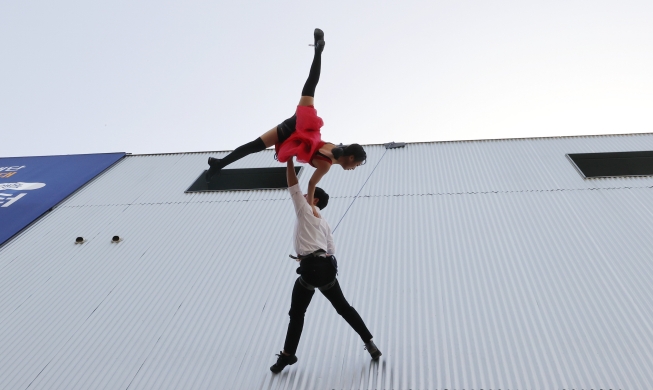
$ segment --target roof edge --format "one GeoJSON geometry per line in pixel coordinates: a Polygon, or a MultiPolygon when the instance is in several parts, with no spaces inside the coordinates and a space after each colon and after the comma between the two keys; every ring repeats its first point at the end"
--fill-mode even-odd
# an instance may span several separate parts
{"type": "MultiPolygon", "coordinates": [[[[583,138],[604,137],[627,136],[653,135],[653,132],[645,132],[643,133],[627,133],[607,134],[585,135],[560,136],[538,137],[505,138],[489,138],[485,139],[457,140],[435,141],[406,142],[407,145],[418,144],[433,144],[456,143],[462,143],[466,142],[470,143],[481,142],[512,141],[535,140],[557,139],[564,138],[583,138]]],[[[206,151],[181,152],[147,153],[127,153],[127,156],[149,156],[166,155],[189,154],[198,154],[211,153],[230,152],[234,150],[210,150],[206,151]]],[[[382,146],[386,143],[379,143],[377,144],[362,144],[362,146],[382,146]]],[[[273,150],[269,148],[265,150],[273,150]]]]}

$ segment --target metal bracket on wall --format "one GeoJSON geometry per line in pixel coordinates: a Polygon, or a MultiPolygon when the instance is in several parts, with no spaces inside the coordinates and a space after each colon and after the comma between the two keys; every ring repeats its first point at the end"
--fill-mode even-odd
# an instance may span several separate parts
{"type": "Polygon", "coordinates": [[[406,143],[401,142],[397,143],[395,142],[392,142],[384,144],[385,148],[388,149],[402,148],[406,146],[406,143]]]}

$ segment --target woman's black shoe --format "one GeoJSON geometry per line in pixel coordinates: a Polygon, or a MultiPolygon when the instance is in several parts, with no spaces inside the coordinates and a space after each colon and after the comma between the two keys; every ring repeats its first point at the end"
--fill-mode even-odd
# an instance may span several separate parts
{"type": "Polygon", "coordinates": [[[324,39],[324,33],[321,29],[317,28],[314,31],[314,42],[316,45],[318,41],[324,39]]]}
{"type": "Polygon", "coordinates": [[[208,163],[210,167],[206,172],[205,179],[207,183],[211,181],[212,177],[219,172],[222,168],[221,163],[220,165],[221,160],[211,157],[208,158],[208,163]]]}
{"type": "Polygon", "coordinates": [[[282,351],[280,353],[275,356],[278,356],[277,362],[274,365],[270,367],[270,370],[274,373],[278,373],[282,371],[287,365],[292,365],[297,362],[298,359],[296,355],[284,355],[282,351]]]}
{"type": "Polygon", "coordinates": [[[321,29],[317,28],[314,31],[314,42],[315,50],[321,52],[323,51],[325,44],[324,37],[324,33],[321,29]]]}
{"type": "Polygon", "coordinates": [[[320,40],[316,42],[315,46],[315,50],[321,53],[323,50],[325,46],[325,42],[324,40],[320,40]]]}

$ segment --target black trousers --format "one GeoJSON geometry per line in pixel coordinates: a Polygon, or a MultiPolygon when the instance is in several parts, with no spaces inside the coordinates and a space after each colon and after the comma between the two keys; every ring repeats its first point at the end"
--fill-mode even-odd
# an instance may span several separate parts
{"type": "Polygon", "coordinates": [[[298,346],[303,328],[305,313],[315,292],[314,286],[319,289],[322,293],[331,303],[335,309],[359,335],[365,343],[373,337],[358,313],[347,301],[344,296],[336,277],[336,270],[328,259],[317,257],[301,260],[301,276],[295,282],[292,293],[291,308],[289,312],[290,320],[284,345],[284,351],[289,354],[294,355],[298,346]]]}

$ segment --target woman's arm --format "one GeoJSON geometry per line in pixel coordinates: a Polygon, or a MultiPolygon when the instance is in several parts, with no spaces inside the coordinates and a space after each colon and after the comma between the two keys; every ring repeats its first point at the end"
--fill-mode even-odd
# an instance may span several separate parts
{"type": "MultiPolygon", "coordinates": [[[[308,185],[307,196],[307,200],[310,205],[314,205],[313,204],[315,188],[317,184],[321,179],[329,170],[331,166],[328,162],[314,158],[313,163],[315,165],[316,169],[309,181],[308,185]]],[[[319,215],[313,206],[313,212],[316,217],[319,215]]]]}

